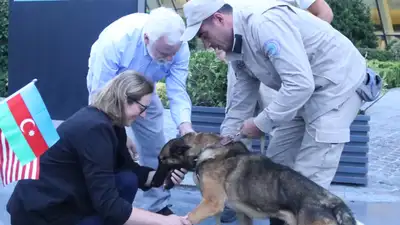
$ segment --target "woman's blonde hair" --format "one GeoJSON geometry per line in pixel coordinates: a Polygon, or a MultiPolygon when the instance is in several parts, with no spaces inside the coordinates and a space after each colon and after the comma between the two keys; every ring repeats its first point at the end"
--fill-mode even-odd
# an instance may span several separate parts
{"type": "Polygon", "coordinates": [[[140,100],[145,95],[153,93],[154,89],[154,85],[151,81],[147,80],[144,76],[132,70],[128,70],[121,73],[107,83],[107,85],[101,89],[98,93],[96,93],[91,104],[89,105],[93,106],[107,114],[112,120],[114,124],[119,125],[123,125],[126,117],[125,112],[125,105],[128,104],[129,105],[140,100]]]}

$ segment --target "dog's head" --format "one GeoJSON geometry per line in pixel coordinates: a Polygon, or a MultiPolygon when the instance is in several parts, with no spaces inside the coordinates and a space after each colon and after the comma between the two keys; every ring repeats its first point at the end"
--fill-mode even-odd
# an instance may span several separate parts
{"type": "Polygon", "coordinates": [[[159,164],[158,166],[152,182],[152,186],[159,187],[162,185],[171,170],[176,169],[184,168],[189,171],[193,171],[196,165],[197,156],[200,152],[200,150],[196,153],[198,149],[192,148],[191,144],[194,134],[190,133],[181,137],[172,139],[164,145],[162,149],[159,154],[158,159],[159,164]]]}
{"type": "Polygon", "coordinates": [[[244,144],[240,142],[233,142],[222,146],[220,142],[223,138],[218,135],[209,133],[189,133],[181,137],[172,139],[164,145],[158,156],[159,165],[153,178],[152,185],[154,187],[160,187],[164,182],[171,170],[176,169],[184,168],[189,171],[194,171],[195,169],[200,155],[204,149],[213,149],[217,155],[224,154],[222,150],[224,149],[230,152],[228,155],[233,154],[237,154],[237,152],[248,151],[244,144]]]}
{"type": "Polygon", "coordinates": [[[193,146],[187,143],[185,139],[183,138],[175,138],[168,143],[170,144],[165,145],[161,151],[158,157],[159,163],[164,165],[175,166],[179,166],[179,168],[184,168],[188,170],[192,170],[193,169],[195,165],[194,158],[192,157],[194,152],[190,153],[191,149],[193,146]]]}

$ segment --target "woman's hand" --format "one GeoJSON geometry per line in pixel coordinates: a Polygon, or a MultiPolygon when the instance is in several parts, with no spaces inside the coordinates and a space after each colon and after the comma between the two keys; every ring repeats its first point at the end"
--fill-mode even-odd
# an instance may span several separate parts
{"type": "Polygon", "coordinates": [[[184,179],[185,174],[188,172],[186,169],[182,168],[179,170],[175,169],[172,173],[171,175],[171,179],[174,184],[176,185],[181,183],[184,179]]]}
{"type": "MultiPolygon", "coordinates": [[[[171,181],[174,185],[179,184],[183,181],[185,175],[188,171],[186,169],[182,168],[179,170],[175,169],[172,173],[170,173],[171,175],[167,177],[164,181],[164,187],[169,186],[171,181]]],[[[150,187],[152,181],[154,177],[156,171],[150,171],[147,179],[145,185],[146,186],[150,187]]]]}
{"type": "Polygon", "coordinates": [[[129,221],[126,221],[125,225],[192,225],[191,223],[186,216],[183,217],[175,215],[174,214],[166,216],[148,211],[140,208],[133,207],[132,210],[131,214],[128,220],[129,221]]]}
{"type": "Polygon", "coordinates": [[[185,217],[183,217],[175,215],[168,215],[170,216],[165,216],[165,219],[163,219],[162,224],[165,225],[192,225],[190,221],[185,217]]]}
{"type": "Polygon", "coordinates": [[[136,150],[136,148],[132,140],[128,137],[127,138],[127,142],[126,144],[129,152],[133,160],[136,161],[138,160],[138,154],[136,150]]]}

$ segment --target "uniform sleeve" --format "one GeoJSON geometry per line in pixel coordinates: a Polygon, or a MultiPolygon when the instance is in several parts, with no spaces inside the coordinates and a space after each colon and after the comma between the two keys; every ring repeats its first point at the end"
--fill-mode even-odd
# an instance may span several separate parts
{"type": "Polygon", "coordinates": [[[241,62],[233,62],[232,65],[235,69],[235,72],[237,76],[237,79],[233,87],[231,104],[226,107],[226,114],[224,119],[221,125],[221,135],[225,136],[230,135],[235,135],[239,130],[244,120],[253,116],[256,103],[258,99],[258,91],[260,86],[260,82],[256,79],[248,74],[245,69],[236,69],[234,64],[241,62]]]}
{"type": "Polygon", "coordinates": [[[112,130],[105,126],[96,126],[88,132],[83,141],[81,141],[77,147],[79,154],[79,158],[82,168],[83,175],[85,179],[85,184],[88,190],[94,208],[103,219],[107,221],[111,221],[115,224],[124,224],[128,219],[132,210],[132,205],[128,202],[119,196],[119,193],[116,184],[114,171],[115,149],[112,130]]]}
{"type": "Polygon", "coordinates": [[[314,0],[296,0],[297,3],[299,8],[304,9],[302,10],[306,10],[316,1],[314,0]]]}
{"type": "Polygon", "coordinates": [[[166,93],[170,103],[170,109],[172,118],[177,126],[185,122],[191,122],[191,100],[187,92],[186,87],[186,83],[189,71],[189,65],[190,53],[189,48],[187,43],[184,43],[181,48],[176,57],[175,61],[171,67],[169,75],[166,78],[166,93]]]}
{"type": "Polygon", "coordinates": [[[295,6],[304,10],[306,10],[316,1],[314,0],[284,0],[284,2],[286,2],[295,6]]]}
{"type": "Polygon", "coordinates": [[[308,100],[311,96],[314,90],[314,80],[307,54],[303,44],[302,37],[298,29],[289,18],[287,14],[292,12],[288,7],[278,7],[270,10],[252,23],[252,31],[255,43],[258,49],[270,60],[281,79],[282,83],[281,88],[274,99],[254,120],[256,126],[261,130],[266,133],[270,132],[273,127],[283,122],[292,120],[295,116],[297,112],[308,100]]]}

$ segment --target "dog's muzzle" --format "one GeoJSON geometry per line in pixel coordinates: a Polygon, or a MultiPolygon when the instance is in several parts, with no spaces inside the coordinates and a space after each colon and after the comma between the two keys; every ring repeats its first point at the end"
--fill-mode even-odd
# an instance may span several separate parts
{"type": "Polygon", "coordinates": [[[153,187],[159,187],[163,185],[164,183],[164,182],[168,176],[170,171],[174,168],[169,166],[169,165],[164,164],[160,163],[159,164],[152,180],[151,185],[153,187]]]}

